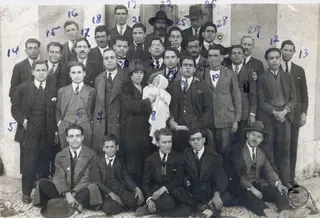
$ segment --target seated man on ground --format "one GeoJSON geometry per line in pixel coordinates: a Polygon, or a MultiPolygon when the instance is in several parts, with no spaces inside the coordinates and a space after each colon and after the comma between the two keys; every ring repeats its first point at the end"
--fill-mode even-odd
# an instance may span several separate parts
{"type": "Polygon", "coordinates": [[[92,161],[91,170],[91,178],[98,186],[104,199],[103,210],[107,215],[115,215],[120,213],[128,209],[135,209],[144,202],[144,197],[140,188],[139,188],[128,174],[124,164],[123,160],[117,156],[117,151],[119,150],[119,146],[114,135],[110,134],[110,135],[105,136],[103,148],[105,155],[97,157],[92,161]]]}
{"type": "Polygon", "coordinates": [[[69,145],[56,155],[55,164],[55,172],[53,177],[53,181],[46,179],[40,179],[36,188],[33,201],[33,205],[45,206],[50,199],[64,197],[70,206],[75,208],[78,212],[82,212],[83,208],[92,208],[97,205],[102,204],[102,199],[98,187],[89,180],[91,160],[96,156],[96,152],[82,144],[84,137],[83,128],[78,125],[74,124],[65,129],[66,139],[69,145]]]}

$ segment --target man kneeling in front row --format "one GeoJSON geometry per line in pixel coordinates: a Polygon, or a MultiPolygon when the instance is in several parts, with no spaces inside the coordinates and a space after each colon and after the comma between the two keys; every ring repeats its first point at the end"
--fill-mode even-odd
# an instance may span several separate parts
{"type": "Polygon", "coordinates": [[[66,139],[69,145],[69,146],[65,148],[56,155],[55,164],[55,172],[53,177],[53,181],[46,179],[41,179],[36,187],[33,202],[34,205],[42,206],[46,206],[48,199],[65,197],[70,206],[76,208],[78,212],[82,212],[83,208],[91,208],[102,203],[102,200],[98,186],[91,182],[89,177],[91,161],[96,156],[96,152],[82,144],[84,137],[83,128],[78,125],[74,124],[65,129],[66,139]]]}

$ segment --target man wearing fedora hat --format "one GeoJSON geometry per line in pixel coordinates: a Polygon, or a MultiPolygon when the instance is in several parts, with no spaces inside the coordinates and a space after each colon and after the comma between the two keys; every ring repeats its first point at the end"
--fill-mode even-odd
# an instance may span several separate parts
{"type": "Polygon", "coordinates": [[[169,43],[167,33],[167,29],[168,27],[173,25],[173,21],[167,17],[166,13],[163,11],[158,11],[155,16],[156,17],[151,17],[148,22],[149,22],[150,26],[151,24],[154,28],[154,32],[148,35],[147,35],[145,44],[149,47],[151,43],[151,41],[155,36],[160,38],[166,47],[168,47],[169,43]]]}
{"type": "Polygon", "coordinates": [[[189,8],[189,14],[184,17],[191,19],[190,20],[191,27],[187,28],[188,29],[183,30],[182,34],[183,36],[183,40],[182,45],[184,46],[188,45],[187,44],[188,37],[193,35],[197,36],[200,41],[200,43],[201,45],[203,41],[202,30],[202,23],[203,15],[204,15],[201,8],[199,6],[195,5],[191,5],[189,8]]]}
{"type": "Polygon", "coordinates": [[[268,133],[264,129],[264,124],[260,121],[255,121],[249,128],[245,128],[246,138],[246,142],[243,144],[235,144],[229,152],[225,160],[225,165],[229,178],[229,184],[227,190],[238,199],[240,204],[259,216],[276,217],[278,216],[274,216],[275,212],[267,207],[264,201],[270,201],[276,203],[279,212],[284,213],[293,213],[287,209],[290,209],[289,202],[286,196],[288,188],[283,185],[278,175],[271,164],[263,150],[258,147],[268,133]]]}

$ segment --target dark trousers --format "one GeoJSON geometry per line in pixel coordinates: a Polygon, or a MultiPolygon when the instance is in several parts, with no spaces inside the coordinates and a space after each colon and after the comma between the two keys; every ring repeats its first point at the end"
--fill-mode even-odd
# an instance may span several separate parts
{"type": "Polygon", "coordinates": [[[120,213],[128,209],[135,209],[138,207],[137,202],[138,200],[139,199],[134,197],[134,193],[124,188],[121,188],[120,190],[113,192],[120,197],[124,205],[124,206],[121,205],[111,199],[110,197],[104,199],[103,210],[106,214],[107,215],[115,215],[120,213]]]}
{"type": "Polygon", "coordinates": [[[214,130],[215,142],[216,148],[216,152],[221,155],[223,155],[224,151],[230,146],[231,140],[231,127],[228,127],[224,128],[215,128],[214,130]]]}
{"type": "Polygon", "coordinates": [[[244,129],[248,127],[248,120],[240,120],[242,121],[238,122],[238,128],[237,132],[235,132],[232,136],[231,143],[232,145],[235,144],[239,143],[244,144],[246,140],[246,136],[244,130],[244,129]]]}
{"type": "Polygon", "coordinates": [[[270,134],[265,137],[264,142],[261,147],[265,152],[271,163],[275,166],[279,173],[280,178],[283,184],[286,185],[288,184],[290,177],[290,142],[291,122],[286,119],[282,124],[274,118],[270,116],[268,120],[263,120],[265,126],[265,130],[270,134]]]}
{"type": "MultiPolygon", "coordinates": [[[[240,205],[245,207],[254,213],[259,216],[265,216],[264,211],[264,209],[268,208],[264,202],[264,201],[273,202],[277,205],[279,212],[283,210],[289,209],[289,202],[285,195],[281,195],[277,188],[268,185],[261,187],[261,185],[257,183],[253,183],[254,187],[260,191],[262,193],[263,197],[264,198],[260,199],[254,195],[251,191],[246,190],[245,188],[238,187],[236,191],[230,191],[237,198],[240,205]]],[[[235,190],[236,188],[232,187],[233,190],[235,190]]]]}
{"type": "MultiPolygon", "coordinates": [[[[45,179],[39,181],[40,202],[40,204],[39,206],[46,206],[47,202],[51,199],[56,198],[61,198],[61,196],[56,188],[56,187],[52,181],[45,179]]],[[[82,205],[83,208],[90,208],[90,194],[88,188],[84,188],[77,192],[74,197],[78,203],[82,205]]]]}
{"type": "Polygon", "coordinates": [[[28,123],[25,140],[25,145],[23,149],[22,184],[22,190],[23,194],[31,194],[35,181],[41,178],[47,178],[50,174],[50,157],[51,145],[48,145],[47,142],[46,129],[42,129],[40,130],[33,125],[28,123]]]}
{"type": "Polygon", "coordinates": [[[291,125],[291,139],[290,156],[290,180],[293,181],[295,177],[296,164],[297,158],[298,141],[300,126],[299,126],[292,124],[291,125]]]}
{"type": "Polygon", "coordinates": [[[24,149],[24,143],[19,143],[20,147],[20,174],[24,173],[23,172],[23,158],[24,152],[23,147],[24,149]]]}

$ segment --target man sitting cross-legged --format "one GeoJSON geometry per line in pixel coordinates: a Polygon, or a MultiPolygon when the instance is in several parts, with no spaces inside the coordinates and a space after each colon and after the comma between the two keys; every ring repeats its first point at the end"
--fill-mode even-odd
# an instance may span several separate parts
{"type": "Polygon", "coordinates": [[[105,136],[103,148],[105,155],[97,157],[92,161],[91,170],[91,180],[97,184],[104,198],[103,211],[108,215],[114,215],[126,210],[127,209],[135,209],[144,202],[144,197],[141,190],[134,182],[128,174],[124,164],[122,160],[117,156],[117,151],[119,150],[119,146],[114,135],[110,134],[110,135],[105,136]]]}

